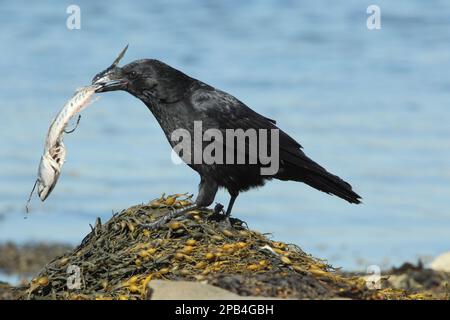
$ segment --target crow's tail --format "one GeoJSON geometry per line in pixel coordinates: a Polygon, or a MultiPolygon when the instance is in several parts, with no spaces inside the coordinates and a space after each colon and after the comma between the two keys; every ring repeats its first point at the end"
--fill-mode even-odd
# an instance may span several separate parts
{"type": "Polygon", "coordinates": [[[310,172],[300,177],[302,178],[298,180],[293,178],[293,180],[301,181],[311,186],[312,187],[324,192],[335,195],[351,203],[359,204],[361,197],[356,193],[352,189],[351,185],[343,180],[337,176],[326,172],[320,173],[314,172],[310,172]]]}
{"type": "Polygon", "coordinates": [[[359,204],[361,197],[353,191],[351,185],[337,176],[330,173],[312,160],[305,156],[303,156],[301,161],[294,163],[286,163],[281,169],[280,174],[275,177],[282,180],[290,180],[303,182],[316,189],[326,193],[335,195],[351,203],[359,204]]]}

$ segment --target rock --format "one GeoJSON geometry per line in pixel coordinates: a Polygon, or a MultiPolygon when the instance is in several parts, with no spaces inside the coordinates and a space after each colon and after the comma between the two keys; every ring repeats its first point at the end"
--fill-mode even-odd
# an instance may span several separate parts
{"type": "Polygon", "coordinates": [[[66,252],[71,249],[71,246],[62,244],[40,243],[27,243],[19,245],[9,242],[0,244],[0,271],[9,274],[13,273],[26,276],[27,275],[36,273],[50,260],[66,252]]]}
{"type": "Polygon", "coordinates": [[[0,300],[12,300],[17,299],[17,293],[14,291],[14,287],[13,287],[6,283],[2,282],[0,282],[0,300]]]}
{"type": "Polygon", "coordinates": [[[400,275],[390,275],[388,279],[388,282],[392,288],[406,290],[417,290],[422,289],[423,286],[416,281],[407,274],[402,274],[400,275]]]}
{"type": "Polygon", "coordinates": [[[240,296],[227,290],[204,283],[189,281],[178,281],[156,280],[151,280],[148,285],[149,289],[149,294],[148,298],[154,300],[249,300],[272,299],[274,298],[252,296],[240,296]]]}
{"type": "Polygon", "coordinates": [[[433,260],[430,265],[430,268],[434,270],[439,271],[450,272],[450,252],[447,252],[442,254],[433,260]]]}

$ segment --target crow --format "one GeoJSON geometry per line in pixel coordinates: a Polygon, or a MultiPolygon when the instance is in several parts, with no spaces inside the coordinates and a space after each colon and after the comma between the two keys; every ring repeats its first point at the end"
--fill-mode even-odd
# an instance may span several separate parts
{"type": "MultiPolygon", "coordinates": [[[[105,92],[119,90],[124,90],[142,101],[155,117],[173,148],[178,143],[171,138],[174,131],[183,127],[194,137],[194,121],[202,121],[202,131],[216,129],[224,133],[229,129],[278,130],[278,171],[270,176],[261,174],[262,162],[252,163],[186,163],[200,175],[200,181],[198,195],[193,205],[188,208],[177,210],[160,219],[153,227],[160,226],[172,218],[195,207],[205,208],[211,205],[219,188],[225,188],[231,196],[226,211],[226,217],[230,215],[235,201],[240,192],[264,185],[266,181],[273,179],[299,181],[323,192],[337,196],[351,203],[359,204],[361,197],[353,191],[351,185],[337,176],[332,174],[308,157],[302,150],[302,146],[286,133],[278,128],[275,121],[256,112],[233,96],[191,77],[176,69],[160,61],[153,59],[136,60],[122,67],[117,66],[127,49],[128,45],[122,51],[112,65],[94,77],[91,83],[99,86],[96,92],[105,92]]],[[[249,141],[245,140],[245,159],[248,160],[249,141]]],[[[231,146],[231,152],[237,155],[236,144],[231,146]]],[[[222,211],[223,207],[218,203],[215,211],[222,211]]],[[[230,152],[230,146],[225,146],[226,152],[230,152]]],[[[266,143],[271,146],[268,136],[266,143]]],[[[203,140],[201,147],[206,145],[203,140]]]]}

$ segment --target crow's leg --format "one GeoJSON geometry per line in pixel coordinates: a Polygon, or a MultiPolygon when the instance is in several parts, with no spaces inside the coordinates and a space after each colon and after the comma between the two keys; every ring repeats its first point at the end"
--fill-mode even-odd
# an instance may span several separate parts
{"type": "Polygon", "coordinates": [[[232,209],[236,199],[238,197],[239,193],[238,192],[236,193],[230,193],[231,197],[226,211],[226,215],[228,218],[231,214],[232,209]]]}
{"type": "Polygon", "coordinates": [[[226,211],[222,210],[224,209],[224,206],[220,203],[216,203],[216,205],[214,209],[215,214],[222,214],[227,217],[229,217],[231,214],[232,209],[235,201],[239,193],[230,193],[231,196],[226,211]]]}
{"type": "Polygon", "coordinates": [[[180,216],[189,211],[198,208],[205,208],[209,206],[213,202],[218,189],[218,185],[215,181],[208,179],[204,179],[202,176],[199,188],[199,193],[196,199],[194,204],[188,206],[183,208],[171,211],[160,218],[154,222],[147,224],[143,224],[142,226],[147,229],[155,229],[159,228],[169,221],[175,218],[180,216]]]}
{"type": "MultiPolygon", "coordinates": [[[[228,228],[232,228],[232,225],[230,221],[231,212],[236,199],[239,193],[230,192],[230,196],[231,196],[228,204],[227,209],[225,213],[224,218],[222,222],[223,225],[228,228]]],[[[223,206],[222,205],[221,211],[223,211],[223,206]]],[[[217,204],[216,207],[217,209],[217,204]]]]}
{"type": "Polygon", "coordinates": [[[199,193],[197,197],[195,202],[198,206],[199,207],[207,207],[213,203],[215,197],[218,190],[218,186],[216,182],[214,180],[208,179],[202,177],[201,180],[199,187],[199,193]]]}

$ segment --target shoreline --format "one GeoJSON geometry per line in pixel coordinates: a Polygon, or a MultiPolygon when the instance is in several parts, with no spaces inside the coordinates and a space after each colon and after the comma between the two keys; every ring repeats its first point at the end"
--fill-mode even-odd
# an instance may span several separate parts
{"type": "Polygon", "coordinates": [[[12,286],[0,281],[0,299],[147,299],[168,297],[177,298],[176,294],[200,283],[209,283],[193,290],[197,292],[216,292],[219,287],[225,291],[217,293],[221,298],[227,292],[234,297],[246,297],[298,299],[450,299],[448,284],[450,280],[450,272],[436,271],[417,264],[406,263],[399,267],[382,272],[376,283],[379,287],[370,288],[371,280],[366,273],[344,271],[335,268],[322,259],[311,256],[297,246],[271,240],[264,235],[247,227],[244,221],[232,217],[230,225],[224,225],[221,217],[208,210],[194,210],[158,229],[151,231],[140,228],[140,222],[149,223],[169,210],[190,204],[190,199],[178,194],[164,198],[156,199],[147,204],[134,206],[116,214],[103,225],[99,218],[91,231],[75,249],[67,244],[47,243],[17,245],[13,243],[0,244],[0,271],[7,275],[20,274],[16,279],[24,278],[12,286]],[[83,286],[80,290],[72,291],[67,288],[67,267],[72,265],[78,266],[82,269],[83,286]]]}
{"type": "MultiPolygon", "coordinates": [[[[0,300],[18,299],[20,295],[19,293],[45,265],[49,261],[65,252],[70,251],[73,247],[63,244],[50,244],[44,243],[35,244],[17,245],[10,242],[6,244],[0,244],[0,252],[2,252],[4,246],[13,247],[18,251],[13,256],[19,255],[30,264],[24,270],[28,271],[24,273],[18,273],[13,269],[5,269],[3,261],[9,258],[4,256],[0,260],[0,300]],[[38,249],[47,248],[47,254],[43,257],[32,253],[34,246],[38,249]]],[[[405,262],[403,265],[389,269],[381,274],[384,285],[390,285],[396,289],[419,292],[425,289],[429,290],[437,295],[439,299],[450,299],[450,292],[444,293],[445,282],[450,284],[450,273],[433,270],[422,265],[405,262]]],[[[186,284],[179,281],[168,280],[166,283],[157,295],[161,297],[167,296],[176,299],[183,299],[188,293],[178,296],[172,292],[177,291],[178,281],[185,292],[188,288],[186,284]]],[[[362,271],[350,271],[340,270],[338,273],[345,277],[367,277],[366,273],[362,271]]],[[[240,297],[229,291],[230,298],[237,299],[240,297]]],[[[199,288],[195,288],[195,293],[197,297],[202,297],[202,292],[198,293],[199,288]]],[[[221,292],[220,298],[227,299],[228,295],[221,292]]],[[[210,292],[217,292],[206,287],[203,291],[210,292]]]]}

